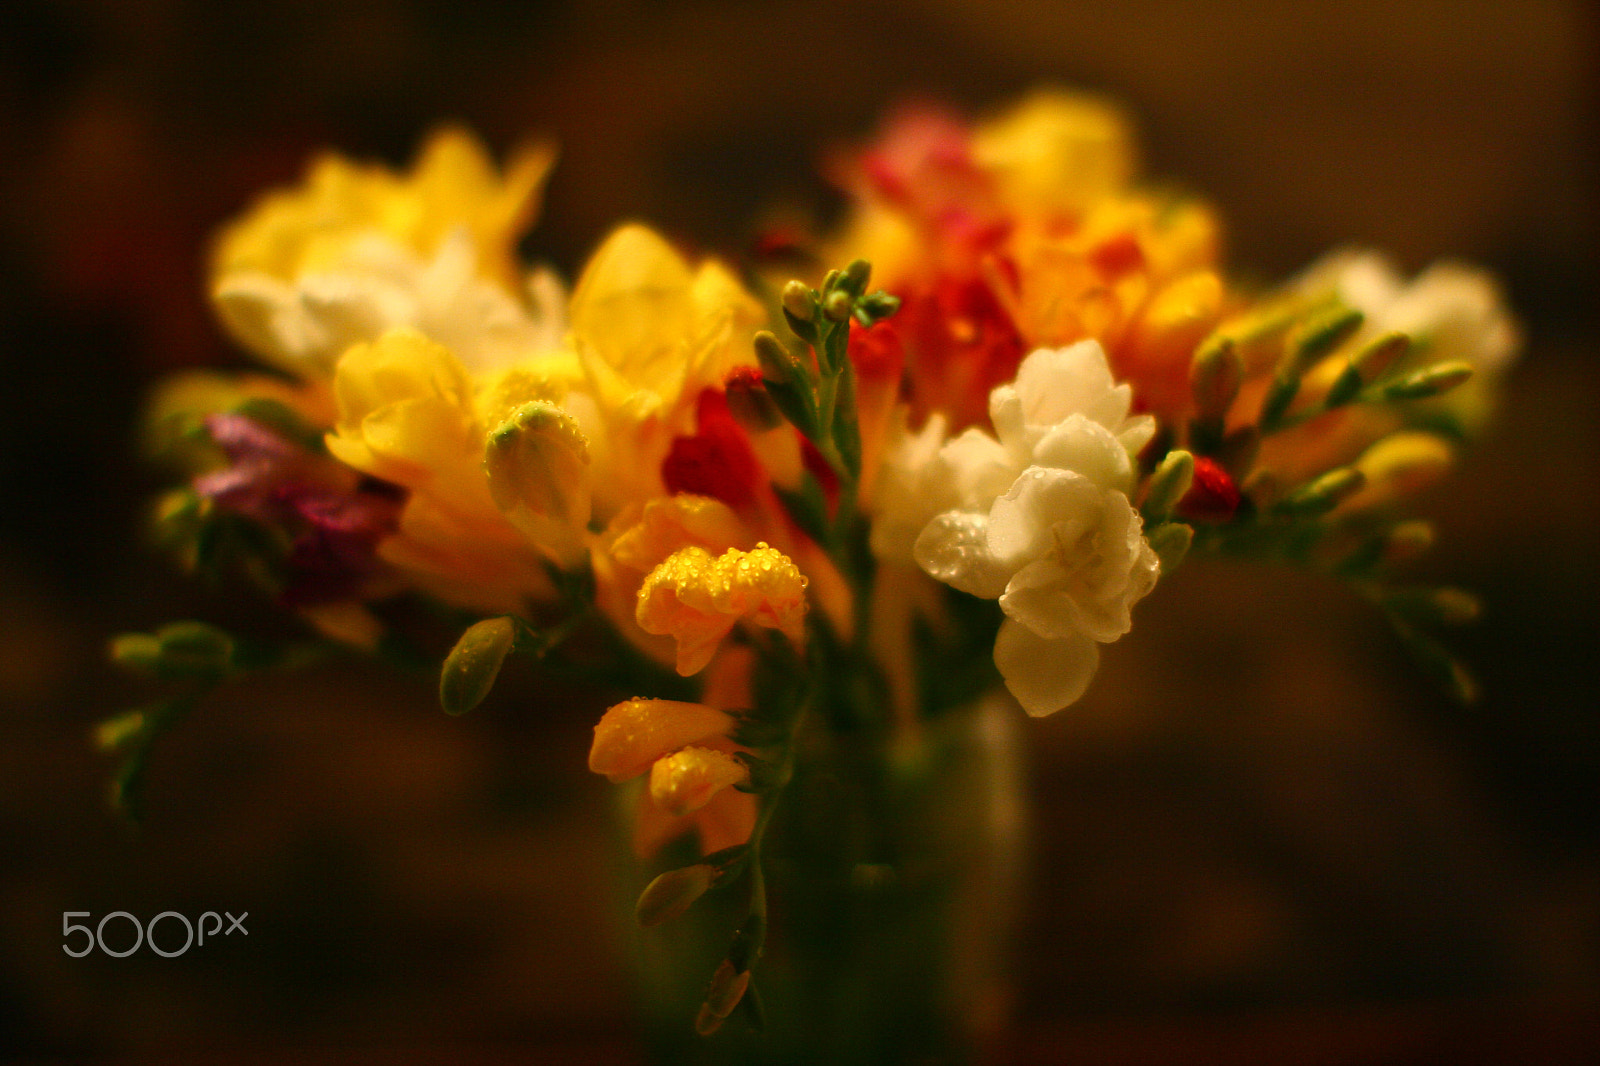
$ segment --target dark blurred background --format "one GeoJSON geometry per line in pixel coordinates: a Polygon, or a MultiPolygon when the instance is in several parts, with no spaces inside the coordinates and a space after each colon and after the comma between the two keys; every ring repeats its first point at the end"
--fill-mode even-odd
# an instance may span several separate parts
{"type": "Polygon", "coordinates": [[[886,106],[919,93],[981,111],[1041,80],[1108,91],[1126,102],[1144,128],[1146,169],[1212,196],[1230,225],[1230,260],[1240,272],[1275,278],[1348,241],[1388,249],[1410,271],[1443,254],[1484,262],[1504,279],[1528,338],[1502,417],[1454,476],[1427,497],[1442,543],[1421,574],[1480,590],[1488,615],[1456,639],[1487,693],[1468,711],[1433,694],[1375,616],[1338,589],[1292,571],[1191,567],[1140,607],[1135,634],[1111,649],[1091,697],[1065,714],[1025,725],[1036,834],[1027,923],[1017,962],[1013,1060],[1124,1063],[1580,1063],[1600,1045],[1599,416],[1596,13],[1580,0],[1018,3],[990,0],[618,3],[12,0],[0,19],[0,652],[0,1057],[47,1061],[634,1061],[620,934],[608,914],[609,787],[582,765],[596,708],[521,684],[462,721],[438,713],[428,679],[348,666],[274,679],[210,704],[164,743],[151,769],[148,823],[135,839],[107,814],[108,763],[90,749],[90,724],[151,694],[102,663],[108,636],[183,616],[282,631],[271,609],[187,584],[142,542],[143,512],[162,475],[140,464],[134,437],[141,398],[155,380],[183,366],[237,365],[201,295],[207,234],[322,145],[400,164],[436,121],[465,120],[502,151],[527,133],[554,134],[564,151],[527,251],[569,273],[616,219],[642,217],[690,244],[737,253],[779,204],[824,220],[837,206],[818,174],[828,150],[868,135],[886,106]],[[248,932],[181,956],[65,957],[61,913],[249,911],[248,932]]]}

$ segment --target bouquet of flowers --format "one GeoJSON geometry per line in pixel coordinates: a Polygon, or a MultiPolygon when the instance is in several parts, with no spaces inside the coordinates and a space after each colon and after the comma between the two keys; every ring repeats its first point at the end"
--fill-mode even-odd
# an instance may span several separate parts
{"type": "Polygon", "coordinates": [[[904,110],[834,168],[851,206],[836,231],[775,241],[745,265],[689,255],[644,225],[626,222],[604,239],[571,283],[515,257],[555,151],[535,143],[498,166],[468,132],[436,132],[408,172],[320,157],[300,185],[267,195],[217,237],[210,292],[219,319],[263,371],[174,379],[153,401],[149,438],[185,475],[155,511],[159,537],[192,572],[250,583],[304,620],[309,640],[271,648],[193,621],[116,639],[113,657],[166,683],[165,697],[103,723],[98,741],[121,756],[116,801],[133,809],[154,740],[217,688],[339,648],[439,663],[443,710],[460,715],[481,703],[514,653],[593,692],[597,720],[588,766],[625,787],[642,925],[690,931],[646,949],[693,994],[668,1000],[682,1032],[807,1026],[823,1047],[835,1023],[899,1034],[848,1046],[881,1062],[947,1029],[959,935],[948,907],[975,852],[951,790],[998,788],[971,759],[1019,714],[1049,715],[1076,702],[1094,679],[1102,647],[1130,632],[1135,605],[1197,556],[1289,561],[1327,573],[1379,608],[1420,663],[1463,699],[1473,684],[1434,633],[1476,613],[1469,593],[1402,583],[1397,572],[1431,544],[1431,527],[1404,511],[1487,417],[1518,337],[1491,278],[1446,262],[1408,280],[1374,252],[1338,251],[1277,287],[1247,286],[1223,272],[1215,213],[1195,196],[1138,181],[1129,123],[1113,104],[1044,90],[978,124],[929,106],[904,110]],[[433,646],[405,622],[423,603],[460,639],[433,646]]]}

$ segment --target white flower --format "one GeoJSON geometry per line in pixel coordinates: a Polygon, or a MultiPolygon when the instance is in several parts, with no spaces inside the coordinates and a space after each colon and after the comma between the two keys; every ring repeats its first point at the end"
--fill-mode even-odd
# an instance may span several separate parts
{"type": "Polygon", "coordinates": [[[1487,273],[1458,262],[1444,261],[1432,264],[1408,283],[1386,257],[1371,251],[1348,249],[1334,252],[1313,264],[1290,286],[1312,297],[1330,294],[1365,316],[1363,335],[1399,331],[1426,345],[1429,362],[1465,361],[1483,375],[1494,375],[1508,367],[1521,342],[1496,281],[1487,273]]]}
{"type": "Polygon", "coordinates": [[[1089,339],[1062,349],[1037,349],[1020,364],[1016,381],[992,390],[989,411],[999,439],[973,427],[946,441],[944,416],[935,413],[920,431],[912,432],[901,419],[891,430],[874,502],[872,549],[879,558],[910,562],[917,535],[935,516],[947,511],[986,511],[994,499],[1007,491],[1026,467],[1037,466],[1076,470],[1107,487],[1131,493],[1134,477],[1131,458],[1154,436],[1155,422],[1149,415],[1129,416],[1132,398],[1130,386],[1116,384],[1099,343],[1089,339]]]}
{"type": "Polygon", "coordinates": [[[530,274],[520,298],[481,274],[472,237],[464,227],[441,242],[431,259],[426,259],[377,230],[352,241],[335,264],[288,280],[257,269],[226,272],[216,281],[215,298],[222,319],[240,342],[268,361],[303,377],[330,377],[340,355],[355,343],[374,340],[392,327],[411,327],[448,348],[471,370],[493,370],[559,347],[566,328],[564,287],[551,271],[542,268],[530,274]]]}
{"type": "Polygon", "coordinates": [[[914,543],[914,558],[930,575],[970,594],[998,600],[1007,617],[997,637],[994,657],[1008,687],[1031,715],[1050,714],[1082,696],[1098,665],[1098,644],[1116,640],[1131,628],[1131,606],[1151,590],[1159,574],[1159,562],[1143,536],[1141,519],[1129,500],[1135,481],[1133,454],[1151,438],[1155,423],[1147,416],[1129,417],[1130,388],[1114,383],[1100,345],[1090,340],[1059,350],[1039,350],[1022,362],[1016,382],[993,390],[990,407],[999,440],[972,429],[943,446],[923,477],[960,501],[928,521],[914,543]]]}

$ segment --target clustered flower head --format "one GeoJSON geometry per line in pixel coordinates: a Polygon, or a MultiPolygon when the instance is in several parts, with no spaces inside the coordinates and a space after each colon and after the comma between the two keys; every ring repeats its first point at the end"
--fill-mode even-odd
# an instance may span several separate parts
{"type": "MultiPolygon", "coordinates": [[[[691,834],[706,857],[653,883],[640,909],[657,921],[759,864],[764,826],[819,729],[887,752],[948,705],[937,681],[945,661],[987,662],[1029,715],[1049,715],[1084,696],[1106,646],[1131,632],[1137,605],[1190,554],[1287,559],[1334,573],[1384,610],[1413,650],[1459,690],[1469,682],[1426,629],[1472,614],[1459,591],[1396,587],[1392,568],[1428,543],[1428,528],[1401,512],[1483,422],[1519,342],[1494,282],[1471,267],[1443,263],[1408,281],[1374,252],[1341,251],[1275,289],[1243,285],[1225,271],[1216,214],[1198,198],[1140,184],[1130,121],[1105,100],[1045,90],[977,124],[935,106],[910,107],[831,168],[853,203],[843,226],[804,245],[838,270],[778,279],[685,254],[663,235],[632,221],[606,235],[571,284],[514,256],[555,156],[547,145],[518,150],[503,169],[463,130],[436,133],[407,172],[325,156],[297,187],[268,195],[220,234],[212,260],[211,297],[232,337],[282,377],[193,375],[167,386],[152,409],[151,441],[184,464],[190,481],[162,500],[157,525],[188,565],[207,574],[243,573],[333,641],[378,650],[394,646],[396,605],[421,598],[474,622],[444,662],[440,699],[455,714],[483,700],[510,654],[569,663],[650,691],[614,692],[596,730],[589,766],[617,783],[644,777],[633,842],[644,856],[691,834]]],[[[246,669],[229,637],[194,627],[119,642],[119,657],[185,689],[163,711],[176,718],[204,690],[246,669]]],[[[751,916],[714,981],[698,1026],[714,1030],[744,996],[766,931],[765,891],[752,891],[751,916]]],[[[165,718],[146,708],[103,729],[106,744],[125,748],[130,789],[165,718]]]]}

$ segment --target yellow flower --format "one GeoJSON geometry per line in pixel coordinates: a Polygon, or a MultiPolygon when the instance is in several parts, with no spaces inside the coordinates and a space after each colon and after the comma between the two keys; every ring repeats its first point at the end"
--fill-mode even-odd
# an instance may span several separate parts
{"type": "Polygon", "coordinates": [[[478,140],[453,127],[434,134],[409,174],[397,174],[382,166],[357,164],[331,153],[314,162],[302,185],[272,193],[220,233],[213,256],[212,294],[222,321],[247,349],[297,375],[313,379],[327,376],[344,348],[396,326],[412,326],[447,344],[472,366],[494,366],[558,345],[564,328],[562,286],[549,271],[536,271],[525,280],[515,260],[515,243],[536,212],[537,194],[554,159],[553,148],[544,144],[518,151],[502,176],[478,140]]]}
{"type": "Polygon", "coordinates": [[[705,549],[691,546],[678,551],[652,571],[639,590],[636,620],[647,633],[670,635],[677,641],[677,673],[689,677],[709,663],[723,637],[742,619],[779,630],[798,643],[803,637],[806,580],[788,557],[763,543],[750,552],[731,549],[715,559],[705,549]]]}
{"type": "Polygon", "coordinates": [[[417,585],[447,601],[488,611],[514,611],[549,591],[540,555],[566,560],[583,528],[550,527],[533,543],[507,519],[494,500],[483,468],[487,433],[476,409],[471,378],[447,349],[410,330],[393,330],[371,343],[356,345],[340,360],[334,384],[338,415],[335,431],[325,439],[330,453],[350,467],[409,489],[398,533],[379,544],[379,555],[409,574],[417,585]]]}
{"type": "Polygon", "coordinates": [[[251,269],[287,280],[341,263],[352,243],[375,232],[391,239],[420,256],[429,256],[452,230],[464,227],[474,239],[483,272],[511,286],[517,280],[513,256],[517,236],[536,218],[536,196],[554,161],[554,149],[545,143],[517,151],[502,177],[480,142],[464,129],[449,127],[433,133],[409,175],[399,175],[380,165],[362,165],[330,152],[313,162],[304,185],[265,196],[253,210],[221,232],[213,261],[219,274],[251,269]]]}
{"type": "Polygon", "coordinates": [[[694,433],[694,403],[703,389],[719,386],[733,366],[755,364],[750,338],[765,317],[760,306],[725,268],[711,260],[694,269],[659,236],[641,225],[628,224],[615,231],[593,255],[576,284],[570,306],[571,341],[598,409],[599,431],[591,435],[598,509],[613,514],[625,504],[665,495],[659,469],[674,436],[694,433]]]}
{"type": "Polygon", "coordinates": [[[1016,213],[1076,213],[1095,200],[1125,187],[1134,173],[1136,160],[1131,124],[1120,109],[1102,98],[1041,88],[1004,113],[974,129],[971,150],[975,163],[994,178],[1001,200],[1016,213]]]}

